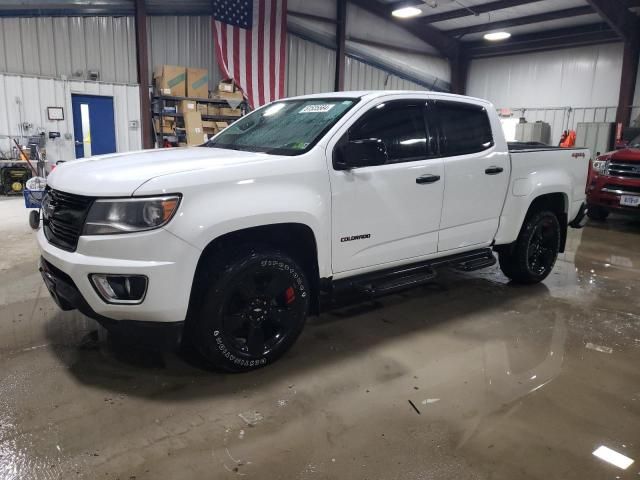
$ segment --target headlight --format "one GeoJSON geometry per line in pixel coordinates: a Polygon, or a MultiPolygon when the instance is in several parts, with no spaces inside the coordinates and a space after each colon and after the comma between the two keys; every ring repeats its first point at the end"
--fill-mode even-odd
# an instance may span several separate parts
{"type": "Polygon", "coordinates": [[[126,233],[143,231],[158,228],[169,222],[177,210],[181,198],[178,194],[168,196],[149,198],[99,199],[94,202],[87,216],[83,232],[84,235],[92,235],[126,233]]]}
{"type": "Polygon", "coordinates": [[[596,160],[592,162],[592,168],[598,173],[604,175],[606,174],[608,165],[608,160],[596,160]]]}

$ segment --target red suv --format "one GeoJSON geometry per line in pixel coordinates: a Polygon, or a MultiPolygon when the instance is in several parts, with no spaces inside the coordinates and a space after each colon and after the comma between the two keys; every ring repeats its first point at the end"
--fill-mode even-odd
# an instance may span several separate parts
{"type": "Polygon", "coordinates": [[[626,148],[603,154],[592,162],[587,185],[588,216],[595,220],[605,220],[611,211],[640,215],[640,136],[636,136],[626,148]]]}

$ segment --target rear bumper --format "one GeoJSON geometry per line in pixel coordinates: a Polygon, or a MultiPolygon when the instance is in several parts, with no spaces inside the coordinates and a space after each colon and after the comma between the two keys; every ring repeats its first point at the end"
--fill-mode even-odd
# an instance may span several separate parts
{"type": "Polygon", "coordinates": [[[69,276],[41,257],[39,269],[46,286],[57,305],[64,311],[76,309],[89,317],[94,319],[110,332],[135,343],[163,350],[176,350],[181,343],[183,332],[184,322],[158,322],[119,320],[112,319],[99,314],[91,307],[73,281],[69,276]]]}

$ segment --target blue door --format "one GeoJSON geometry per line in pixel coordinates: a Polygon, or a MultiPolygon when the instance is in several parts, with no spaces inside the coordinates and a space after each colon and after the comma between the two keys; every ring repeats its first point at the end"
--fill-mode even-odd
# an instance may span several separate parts
{"type": "Polygon", "coordinates": [[[105,96],[84,95],[72,94],[72,107],[76,158],[80,158],[103,154],[112,153],[116,151],[115,129],[113,97],[105,96]]]}

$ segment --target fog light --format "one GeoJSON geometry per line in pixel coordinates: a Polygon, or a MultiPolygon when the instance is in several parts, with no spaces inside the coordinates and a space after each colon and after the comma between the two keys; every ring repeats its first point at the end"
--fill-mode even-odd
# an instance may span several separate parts
{"type": "Polygon", "coordinates": [[[140,275],[93,274],[90,274],[90,280],[96,291],[105,302],[117,304],[138,304],[143,302],[146,293],[148,280],[146,276],[140,275]]]}

